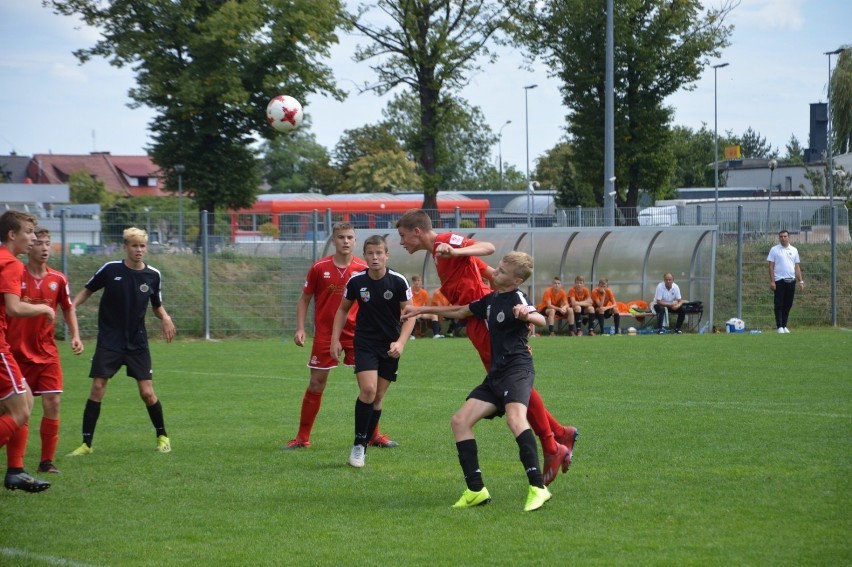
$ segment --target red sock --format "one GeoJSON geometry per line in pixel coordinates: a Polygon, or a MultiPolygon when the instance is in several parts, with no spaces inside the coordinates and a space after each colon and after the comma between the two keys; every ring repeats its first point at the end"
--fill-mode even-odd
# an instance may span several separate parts
{"type": "Polygon", "coordinates": [[[53,461],[59,437],[59,431],[60,423],[58,419],[50,419],[43,416],[40,427],[40,433],[42,445],[41,456],[41,461],[53,461]]]}
{"type": "Polygon", "coordinates": [[[26,450],[29,432],[28,423],[25,423],[13,434],[9,440],[7,447],[7,467],[11,469],[18,468],[24,469],[24,463],[23,461],[26,450]]]}
{"type": "Polygon", "coordinates": [[[9,414],[0,415],[0,448],[6,445],[14,434],[19,428],[17,423],[9,414]]]}
{"type": "Polygon", "coordinates": [[[547,419],[552,431],[556,437],[562,437],[565,433],[565,427],[561,423],[557,421],[555,417],[545,408],[547,419]]]}
{"type": "Polygon", "coordinates": [[[298,434],[298,438],[304,441],[309,441],[312,429],[321,406],[323,392],[316,393],[306,390],[303,400],[298,434]]]}
{"type": "Polygon", "coordinates": [[[534,387],[531,392],[527,413],[527,417],[533,430],[539,438],[541,443],[543,452],[547,454],[554,454],[557,450],[557,446],[547,416],[547,411],[544,405],[543,401],[534,387]]]}

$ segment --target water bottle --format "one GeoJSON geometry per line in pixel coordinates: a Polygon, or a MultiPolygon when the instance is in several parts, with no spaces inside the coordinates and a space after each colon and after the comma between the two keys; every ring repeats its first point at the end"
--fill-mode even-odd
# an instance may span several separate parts
{"type": "Polygon", "coordinates": [[[609,329],[609,335],[611,336],[615,334],[615,328],[614,326],[610,326],[609,329]]]}
{"type": "Polygon", "coordinates": [[[757,334],[761,334],[761,330],[759,329],[751,329],[750,332],[750,334],[754,335],[757,334]]]}
{"type": "Polygon", "coordinates": [[[699,334],[704,334],[710,331],[710,322],[708,321],[699,329],[699,334]]]}

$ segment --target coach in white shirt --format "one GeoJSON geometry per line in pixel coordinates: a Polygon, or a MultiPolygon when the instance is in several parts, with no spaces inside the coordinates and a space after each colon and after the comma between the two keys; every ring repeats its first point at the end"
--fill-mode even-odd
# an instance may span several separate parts
{"type": "Polygon", "coordinates": [[[657,334],[665,334],[663,323],[666,313],[666,311],[677,314],[676,326],[674,330],[675,334],[681,334],[685,316],[685,312],[683,308],[683,299],[680,290],[671,273],[666,273],[663,281],[659,283],[656,289],[654,298],[653,307],[657,317],[657,334]]]}
{"type": "Polygon", "coordinates": [[[771,248],[767,257],[770,286],[774,293],[774,309],[777,331],[779,333],[789,333],[787,326],[789,313],[792,308],[797,281],[802,291],[804,289],[804,283],[800,268],[800,261],[799,254],[796,248],[789,244],[789,234],[787,230],[781,230],[778,235],[779,243],[771,248]]]}

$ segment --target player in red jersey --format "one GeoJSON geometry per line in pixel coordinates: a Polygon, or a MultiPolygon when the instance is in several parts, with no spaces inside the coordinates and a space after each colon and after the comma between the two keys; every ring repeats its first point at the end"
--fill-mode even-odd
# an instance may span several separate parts
{"type": "Polygon", "coordinates": [[[37,492],[50,488],[50,483],[32,477],[23,469],[23,457],[28,436],[28,424],[33,404],[33,397],[7,341],[7,325],[10,317],[44,317],[51,325],[55,317],[55,311],[47,305],[33,305],[20,300],[24,267],[16,256],[27,252],[35,240],[35,218],[27,213],[11,210],[0,215],[0,293],[3,297],[0,307],[0,447],[6,446],[9,462],[20,465],[7,468],[3,485],[10,490],[20,489],[29,492],[37,492]]]}
{"type": "MultiPolygon", "coordinates": [[[[59,354],[54,335],[54,325],[43,317],[10,319],[7,336],[10,346],[34,396],[40,396],[42,400],[43,414],[40,426],[40,435],[42,443],[41,456],[38,473],[59,473],[53,462],[59,437],[60,395],[63,390],[63,377],[59,354]]],[[[56,312],[61,309],[70,334],[70,345],[74,354],[79,355],[85,350],[80,339],[75,309],[72,303],[68,281],[65,275],[47,266],[51,250],[50,231],[45,228],[37,228],[35,233],[36,241],[28,253],[28,262],[24,271],[22,286],[22,299],[27,303],[48,305],[56,312]]]]}
{"type": "MultiPolygon", "coordinates": [[[[310,359],[307,365],[310,369],[310,380],[302,401],[299,429],[296,437],[285,445],[285,450],[311,447],[310,435],[321,406],[322,397],[330,370],[338,366],[339,361],[331,357],[330,352],[333,322],[344,292],[346,283],[352,274],[368,267],[363,260],[354,256],[355,232],[350,223],[339,222],[332,227],[332,242],[335,248],[335,253],[319,260],[309,269],[301,296],[298,301],[296,314],[297,326],[294,341],[297,346],[304,347],[306,340],[306,318],[311,299],[314,298],[314,319],[315,333],[310,359]]],[[[344,353],[344,365],[354,366],[354,330],[357,306],[350,311],[341,336],[344,353]]],[[[398,446],[397,442],[378,432],[377,424],[369,444],[373,446],[389,448],[398,446]]]]}
{"type": "MultiPolygon", "coordinates": [[[[438,234],[433,229],[430,217],[424,210],[415,209],[405,212],[396,224],[402,247],[411,254],[423,249],[432,254],[441,284],[441,292],[453,305],[467,305],[491,292],[490,288],[484,283],[481,262],[477,257],[491,255],[496,249],[492,243],[473,240],[461,235],[450,232],[438,234]]],[[[578,433],[575,427],[561,425],[547,410],[537,390],[533,387],[528,408],[528,418],[533,429],[540,440],[544,455],[544,473],[545,484],[551,484],[560,470],[567,471],[572,458],[573,446],[578,433]]],[[[476,349],[487,372],[490,367],[491,357],[490,336],[483,320],[471,318],[466,323],[468,337],[476,349]]]]}

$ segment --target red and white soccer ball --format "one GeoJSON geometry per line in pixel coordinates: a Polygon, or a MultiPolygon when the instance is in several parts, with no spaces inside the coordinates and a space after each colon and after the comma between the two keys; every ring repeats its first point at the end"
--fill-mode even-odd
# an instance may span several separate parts
{"type": "Polygon", "coordinates": [[[293,131],[299,127],[303,120],[303,110],[301,104],[293,97],[286,95],[280,95],[273,98],[268,104],[266,112],[268,123],[275,129],[281,132],[288,133],[293,131]]]}

